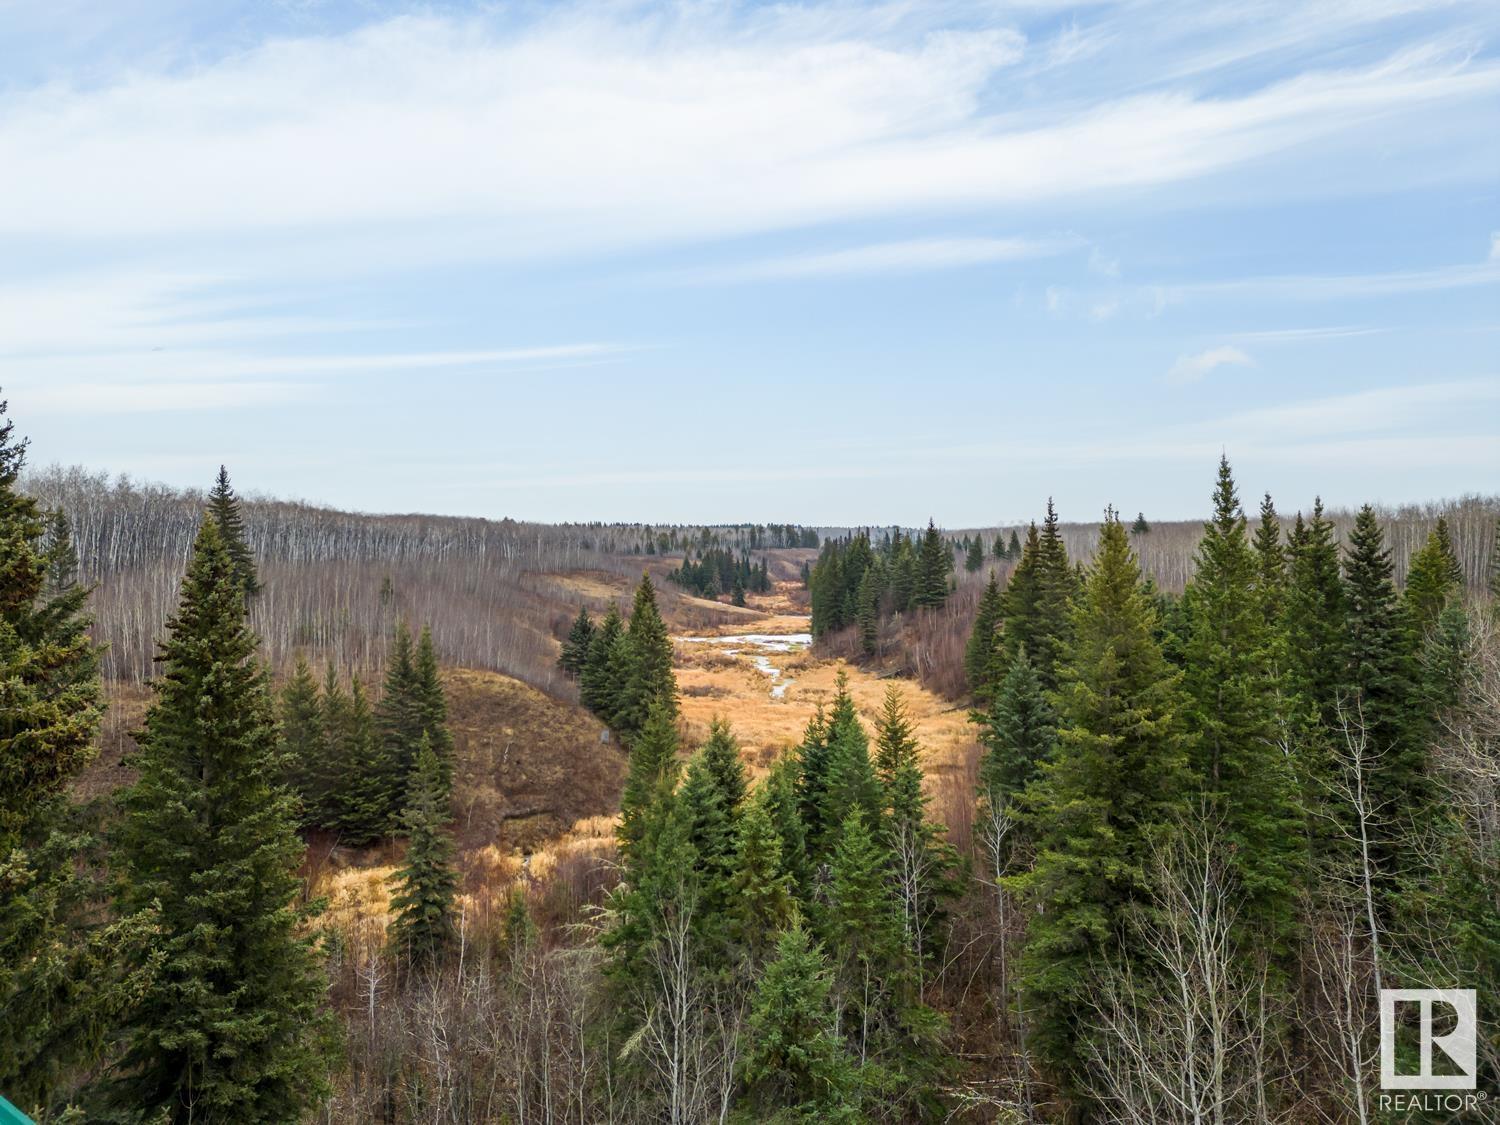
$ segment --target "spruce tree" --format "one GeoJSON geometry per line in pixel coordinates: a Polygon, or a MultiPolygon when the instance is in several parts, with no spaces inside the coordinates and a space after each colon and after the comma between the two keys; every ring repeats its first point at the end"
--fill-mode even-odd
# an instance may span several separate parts
{"type": "Polygon", "coordinates": [[[1461,594],[1463,589],[1463,572],[1455,554],[1446,521],[1440,517],[1425,543],[1412,557],[1407,577],[1404,599],[1408,621],[1419,638],[1423,638],[1433,629],[1449,600],[1461,594]]]}
{"type": "Polygon", "coordinates": [[[974,573],[981,569],[984,564],[985,554],[982,536],[976,536],[969,545],[965,560],[965,568],[967,572],[974,573]]]}
{"type": "Polygon", "coordinates": [[[776,953],[758,980],[750,1007],[746,1053],[742,1068],[746,1106],[753,1120],[826,1122],[853,1125],[859,1121],[859,1070],[840,1034],[830,998],[832,976],[826,957],[798,920],[776,936],[776,953]]]}
{"type": "Polygon", "coordinates": [[[1022,554],[1022,549],[1017,530],[1013,528],[1010,535],[1007,547],[1006,556],[1008,559],[1015,560],[1020,558],[1022,554]]]}
{"type": "Polygon", "coordinates": [[[996,574],[992,571],[986,588],[980,599],[971,633],[965,649],[964,666],[967,683],[975,696],[982,699],[991,687],[990,677],[995,649],[1000,642],[999,630],[1003,612],[1003,599],[996,574]]]}
{"type": "Polygon", "coordinates": [[[1358,513],[1344,559],[1346,618],[1342,704],[1350,723],[1357,723],[1366,737],[1375,765],[1370,782],[1370,799],[1391,827],[1387,837],[1373,849],[1378,866],[1388,875],[1393,873],[1404,850],[1400,841],[1418,828],[1429,810],[1432,795],[1423,742],[1426,731],[1417,707],[1415,654],[1411,627],[1393,582],[1390,552],[1373,508],[1366,504],[1358,513]]]}
{"type": "Polygon", "coordinates": [[[1148,895],[1147,861],[1153,846],[1168,836],[1189,807],[1188,738],[1180,718],[1185,707],[1178,675],[1166,661],[1155,635],[1155,612],[1123,525],[1112,514],[1106,521],[1075,612],[1073,649],[1061,672],[1057,745],[1028,799],[1030,822],[1039,844],[1035,865],[1019,884],[1035,906],[1021,968],[1021,984],[1033,1014],[1032,1043],[1052,1074],[1069,1086],[1078,1080],[1085,1051],[1087,1002],[1100,966],[1123,953],[1129,911],[1148,895]]]}
{"type": "Polygon", "coordinates": [[[1189,722],[1197,737],[1192,761],[1210,813],[1222,823],[1228,846],[1228,864],[1238,877],[1259,934],[1285,953],[1299,888],[1298,839],[1304,813],[1277,736],[1278,699],[1272,636],[1257,592],[1262,580],[1262,561],[1251,546],[1227,457],[1221,457],[1213,500],[1213,518],[1205,525],[1195,558],[1195,574],[1183,598],[1190,630],[1185,647],[1189,722]]]}
{"type": "Polygon", "coordinates": [[[1040,539],[1037,527],[1033,522],[1029,527],[1026,542],[1001,596],[1002,601],[1000,645],[1004,660],[1009,661],[1023,647],[1030,653],[1034,648],[1038,621],[1037,616],[1038,578],[1040,539]]]}
{"type": "Polygon", "coordinates": [[[428,967],[438,960],[455,939],[454,904],[458,879],[454,864],[454,844],[448,828],[450,819],[444,770],[425,733],[420,739],[416,763],[401,821],[409,837],[403,865],[395,874],[396,888],[390,902],[394,915],[388,936],[392,947],[411,965],[428,967]]]}
{"type": "Polygon", "coordinates": [[[879,634],[879,601],[880,579],[877,570],[873,567],[866,570],[860,582],[857,600],[857,623],[859,627],[862,653],[868,657],[874,656],[878,650],[879,634]]]}
{"type": "Polygon", "coordinates": [[[395,768],[361,682],[354,679],[344,707],[342,693],[325,692],[325,722],[329,730],[330,760],[342,765],[341,775],[330,789],[334,824],[342,841],[354,846],[367,845],[389,834],[395,826],[390,816],[391,788],[395,768]]]}
{"type": "Polygon", "coordinates": [[[628,871],[635,865],[648,829],[651,812],[664,792],[669,794],[676,788],[679,766],[677,755],[679,746],[675,717],[667,708],[659,704],[653,707],[641,732],[630,745],[628,771],[621,797],[620,852],[628,871]]]}
{"type": "Polygon", "coordinates": [[[1061,535],[1059,518],[1049,497],[1046,515],[1038,540],[1036,555],[1034,620],[1028,637],[1024,638],[1043,685],[1050,690],[1057,686],[1057,667],[1069,649],[1072,626],[1072,602],[1079,584],[1078,576],[1070,564],[1061,535]]]}
{"type": "Polygon", "coordinates": [[[837,682],[838,690],[829,717],[826,733],[826,782],[815,820],[810,820],[809,844],[815,856],[824,857],[831,851],[841,827],[852,810],[859,809],[865,817],[865,824],[873,828],[878,823],[883,802],[883,794],[870,757],[868,737],[858,718],[845,676],[841,672],[837,682]]]}
{"type": "Polygon", "coordinates": [[[452,735],[447,724],[448,712],[446,695],[442,685],[430,627],[423,626],[413,662],[414,692],[414,707],[418,723],[418,741],[425,738],[437,762],[440,782],[445,796],[452,792],[454,745],[452,735]]]}
{"type": "Polygon", "coordinates": [[[776,830],[774,797],[768,785],[762,785],[748,799],[736,826],[732,872],[728,890],[729,934],[743,961],[756,966],[770,954],[776,933],[792,923],[796,908],[792,880],[784,865],[782,841],[776,830]]]}
{"type": "Polygon", "coordinates": [[[213,519],[206,519],[195,542],[179,604],[161,649],[162,674],[131,760],[139,778],[124,794],[118,858],[125,909],[156,907],[161,968],[133,1011],[115,1093],[122,1108],[145,1118],[187,1122],[293,1121],[302,1119],[323,1096],[327,1063],[323,976],[311,938],[299,936],[306,914],[299,906],[302,847],[296,833],[296,797],[282,785],[273,710],[265,673],[255,657],[257,640],[246,624],[244,578],[213,519]]]}
{"type": "Polygon", "coordinates": [[[944,830],[928,818],[928,798],[924,792],[921,750],[899,689],[892,685],[887,691],[876,724],[876,769],[883,792],[883,815],[879,825],[891,854],[892,872],[901,903],[903,937],[918,967],[924,965],[928,957],[935,954],[944,901],[958,893],[956,851],[943,840],[944,830]]]}
{"type": "Polygon", "coordinates": [[[230,483],[226,468],[221,465],[214,485],[209,494],[208,509],[217,526],[226,549],[232,559],[237,579],[247,600],[260,592],[261,587],[258,579],[253,555],[246,538],[238,499],[230,483]]]}
{"type": "Polygon", "coordinates": [[[930,520],[918,554],[916,569],[916,584],[912,601],[917,607],[940,607],[946,600],[949,591],[948,576],[952,561],[952,556],[941,534],[930,520]]]}
{"type": "Polygon", "coordinates": [[[790,888],[799,901],[805,904],[811,901],[813,888],[810,863],[806,845],[807,832],[802,813],[800,789],[800,759],[796,752],[786,752],[774,762],[761,788],[780,846],[781,864],[789,879],[790,888]]]}
{"type": "Polygon", "coordinates": [[[1304,524],[1299,512],[1288,543],[1289,573],[1285,616],[1286,622],[1288,670],[1292,687],[1330,728],[1343,679],[1341,672],[1345,648],[1345,594],[1340,579],[1338,548],[1331,523],[1324,518],[1321,500],[1315,502],[1311,521],[1304,524]]]}
{"type": "Polygon", "coordinates": [[[612,659],[616,643],[623,634],[623,623],[617,606],[612,603],[591,638],[587,655],[580,673],[580,702],[608,725],[617,706],[619,685],[614,682],[614,667],[612,659]]]}
{"type": "Polygon", "coordinates": [[[1150,533],[1150,525],[1144,516],[1143,512],[1139,512],[1131,528],[1132,534],[1141,535],[1150,533]]]}
{"type": "Polygon", "coordinates": [[[36,503],[17,488],[26,450],[0,402],[0,1090],[42,1120],[69,1101],[80,1069],[92,1064],[149,970],[121,970],[150,937],[151,914],[130,914],[110,924],[98,924],[91,871],[93,839],[83,829],[66,789],[90,761],[100,713],[97,649],[88,637],[87,588],[78,584],[76,559],[66,535],[66,522],[55,515],[45,552],[38,549],[45,523],[36,503]]]}
{"type": "Polygon", "coordinates": [[[386,819],[393,828],[399,824],[425,723],[413,645],[408,625],[401,620],[397,625],[393,644],[388,657],[381,696],[376,708],[376,719],[382,742],[382,763],[387,771],[379,780],[383,784],[386,819]]]}
{"type": "Polygon", "coordinates": [[[1281,528],[1271,495],[1267,492],[1263,497],[1259,511],[1259,519],[1253,541],[1257,565],[1256,591],[1265,624],[1276,634],[1285,627],[1283,618],[1287,597],[1287,552],[1281,541],[1281,528]]]}
{"type": "Polygon", "coordinates": [[[328,753],[323,720],[324,715],[317,684],[305,659],[299,655],[292,675],[282,689],[279,700],[281,747],[286,783],[298,797],[300,823],[305,826],[322,825],[322,813],[326,795],[320,788],[322,766],[328,753]]]}
{"type": "Polygon", "coordinates": [[[575,678],[580,677],[586,664],[595,626],[586,608],[581,607],[562,646],[559,665],[563,671],[575,678]]]}
{"type": "Polygon", "coordinates": [[[657,607],[654,588],[649,576],[644,573],[637,590],[625,638],[628,657],[620,703],[613,725],[627,741],[641,730],[653,705],[659,705],[675,717],[677,710],[677,694],[675,678],[672,668],[673,646],[657,607]]]}
{"type": "Polygon", "coordinates": [[[985,749],[979,765],[979,792],[982,814],[992,815],[1004,811],[1014,825],[1006,839],[997,842],[1005,859],[1019,847],[1030,845],[1030,830],[1021,815],[1023,796],[1052,753],[1055,740],[1056,717],[1025,650],[1021,648],[997,686],[990,707],[971,716],[980,726],[979,738],[985,749]]]}

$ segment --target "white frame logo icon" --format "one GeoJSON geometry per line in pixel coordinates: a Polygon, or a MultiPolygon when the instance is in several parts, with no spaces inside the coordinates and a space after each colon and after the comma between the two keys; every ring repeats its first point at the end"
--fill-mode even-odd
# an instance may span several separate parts
{"type": "Polygon", "coordinates": [[[1380,995],[1380,1063],[1382,1088],[1401,1090],[1474,1090],[1477,1078],[1477,1005],[1475,989],[1382,989],[1380,995]],[[1420,1006],[1420,1071],[1415,1074],[1397,1074],[1396,1069],[1396,1007],[1399,1002],[1417,1002],[1420,1006]],[[1451,1033],[1439,1036],[1433,1035],[1434,1003],[1447,1004],[1456,1013],[1456,1027],[1451,1033]],[[1433,1075],[1433,1052],[1435,1046],[1462,1070],[1463,1074],[1433,1075]]]}

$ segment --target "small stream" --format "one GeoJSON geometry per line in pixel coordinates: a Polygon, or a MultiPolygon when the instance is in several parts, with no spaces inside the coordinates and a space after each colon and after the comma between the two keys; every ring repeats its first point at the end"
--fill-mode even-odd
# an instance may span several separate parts
{"type": "Polygon", "coordinates": [[[811,633],[777,634],[746,633],[711,637],[685,636],[676,638],[679,642],[709,644],[722,647],[726,655],[749,657],[753,666],[771,680],[770,697],[778,700],[784,698],[786,691],[796,681],[782,676],[782,669],[773,664],[771,656],[803,650],[811,645],[811,633]]]}

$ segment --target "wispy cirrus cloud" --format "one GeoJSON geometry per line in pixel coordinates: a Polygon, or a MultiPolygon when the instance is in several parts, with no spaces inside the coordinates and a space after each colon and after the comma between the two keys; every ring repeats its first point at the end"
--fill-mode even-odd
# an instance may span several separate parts
{"type": "Polygon", "coordinates": [[[1223,345],[1197,353],[1179,357],[1168,372],[1167,379],[1171,384],[1182,385],[1200,381],[1209,373],[1222,366],[1253,366],[1253,361],[1249,355],[1239,348],[1231,345],[1223,345]]]}
{"type": "Polygon", "coordinates": [[[1033,238],[933,238],[881,243],[825,252],[791,255],[678,274],[684,280],[728,283],[773,280],[792,280],[919,272],[988,265],[1057,256],[1082,246],[1082,240],[1074,236],[1033,238]]]}

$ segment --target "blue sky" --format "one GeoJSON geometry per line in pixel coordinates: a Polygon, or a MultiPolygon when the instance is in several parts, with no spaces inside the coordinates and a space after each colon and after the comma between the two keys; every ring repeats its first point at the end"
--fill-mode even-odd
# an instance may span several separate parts
{"type": "Polygon", "coordinates": [[[0,383],[36,458],[203,486],[222,459],[243,489],[378,511],[418,510],[527,518],[989,524],[1033,517],[1052,493],[1066,518],[1093,519],[1107,503],[1166,519],[1204,513],[1219,451],[1228,451],[1247,496],[1270,488],[1283,508],[1500,492],[1500,9],[1491,3],[1272,3],[504,4],[0,0],[0,383]]]}

